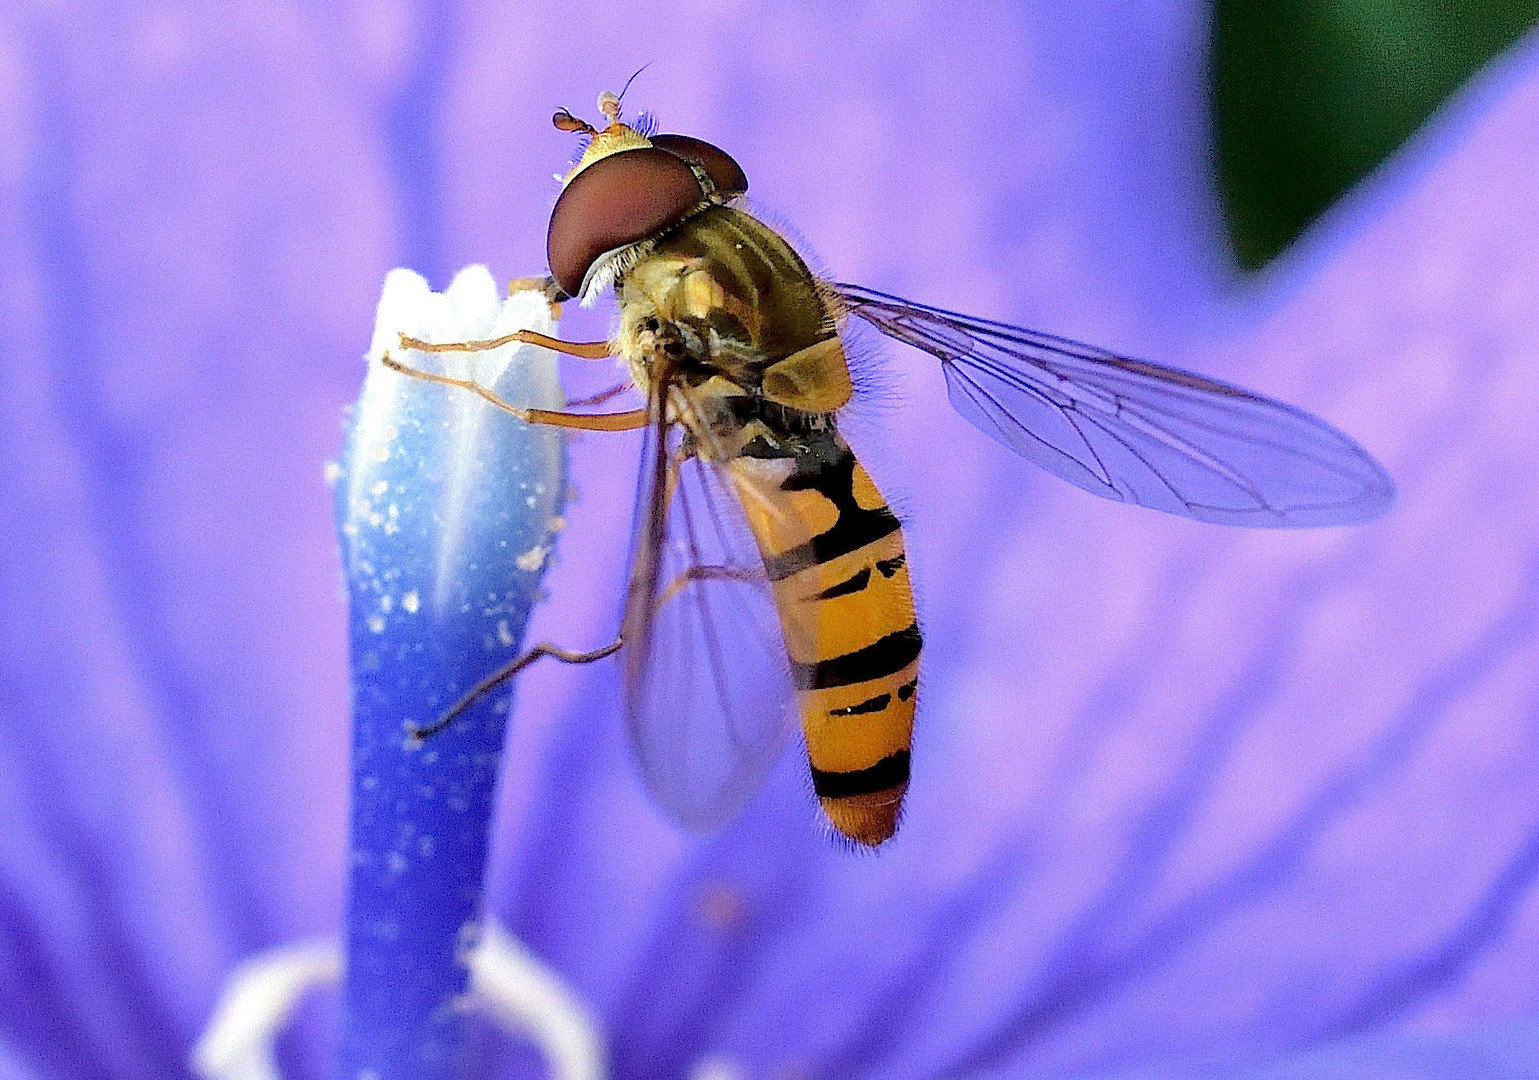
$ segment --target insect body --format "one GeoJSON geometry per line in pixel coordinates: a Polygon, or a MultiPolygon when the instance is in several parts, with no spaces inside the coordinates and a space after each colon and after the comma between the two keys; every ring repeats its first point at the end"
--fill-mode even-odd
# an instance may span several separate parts
{"type": "Polygon", "coordinates": [[[423,735],[446,724],[469,700],[543,654],[580,662],[621,651],[632,747],[652,793],[683,824],[704,829],[725,820],[775,761],[795,700],[818,798],[834,828],[858,843],[875,846],[894,834],[908,780],[921,648],[900,523],[839,432],[836,416],[853,394],[841,333],[852,316],[940,360],[954,407],[987,434],[1066,479],[1097,494],[1214,522],[1263,526],[1336,524],[1371,519],[1389,506],[1394,488],[1380,466],[1349,438],[1309,414],[1234,387],[1044,334],[935,309],[860,287],[818,281],[786,241],[742,206],[747,178],[728,154],[698,139],[649,133],[620,122],[617,97],[599,98],[609,124],[599,131],[561,110],[554,123],[590,138],[551,214],[549,295],[590,297],[613,284],[621,313],[612,342],[573,345],[524,331],[498,341],[437,345],[402,339],[412,349],[483,348],[519,339],[588,358],[619,355],[646,405],[630,412],[593,414],[516,409],[479,387],[388,362],[401,371],[468,387],[531,422],[598,430],[646,429],[648,436],[620,641],[588,655],[539,646],[482,684],[423,735]]]}
{"type": "MultiPolygon", "coordinates": [[[[795,690],[816,793],[828,817],[845,836],[873,845],[892,835],[907,782],[920,646],[900,523],[838,432],[833,414],[850,400],[852,386],[829,298],[784,239],[736,207],[712,204],[658,239],[617,282],[622,322],[617,340],[638,387],[664,407],[663,388],[671,389],[673,410],[694,459],[724,471],[758,548],[759,566],[739,566],[738,593],[746,582],[769,586],[795,690]]],[[[646,643],[656,611],[639,595],[625,640],[646,643]]],[[[641,566],[637,585],[656,587],[641,566]]],[[[698,602],[676,594],[664,603],[698,602]]],[[[683,588],[708,587],[686,577],[683,588]]],[[[631,654],[644,661],[645,643],[631,654]]]]}

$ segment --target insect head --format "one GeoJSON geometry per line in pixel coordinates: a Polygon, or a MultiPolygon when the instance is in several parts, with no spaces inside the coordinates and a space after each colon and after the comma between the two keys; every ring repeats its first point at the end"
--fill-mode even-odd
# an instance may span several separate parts
{"type": "Polygon", "coordinates": [[[552,211],[547,238],[548,265],[557,284],[569,296],[586,297],[592,285],[625,249],[651,240],[701,210],[744,194],[749,183],[742,169],[730,155],[706,141],[678,134],[644,135],[621,121],[618,97],[607,92],[599,97],[599,108],[609,123],[600,131],[563,109],[554,113],[553,122],[558,129],[586,134],[590,138],[581,156],[564,181],[564,188],[552,211]]]}

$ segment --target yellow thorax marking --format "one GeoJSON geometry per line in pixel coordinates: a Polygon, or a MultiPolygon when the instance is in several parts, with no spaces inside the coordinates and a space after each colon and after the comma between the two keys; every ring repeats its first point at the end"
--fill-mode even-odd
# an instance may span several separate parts
{"type": "Polygon", "coordinates": [[[830,336],[789,356],[766,369],[763,381],[764,396],[771,401],[807,412],[822,413],[834,412],[849,401],[853,390],[841,343],[836,336],[830,336]]]}

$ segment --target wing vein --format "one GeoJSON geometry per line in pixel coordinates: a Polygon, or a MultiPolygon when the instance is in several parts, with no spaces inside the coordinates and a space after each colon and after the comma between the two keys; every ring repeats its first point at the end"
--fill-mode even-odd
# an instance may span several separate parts
{"type": "Polygon", "coordinates": [[[1061,477],[1093,493],[1204,520],[1254,526],[1338,525],[1371,519],[1389,508],[1394,486],[1380,465],[1349,437],[1305,411],[1196,374],[1112,354],[1072,340],[918,304],[857,285],[833,285],[846,313],[863,319],[880,332],[940,359],[957,411],[986,434],[1061,477]]]}

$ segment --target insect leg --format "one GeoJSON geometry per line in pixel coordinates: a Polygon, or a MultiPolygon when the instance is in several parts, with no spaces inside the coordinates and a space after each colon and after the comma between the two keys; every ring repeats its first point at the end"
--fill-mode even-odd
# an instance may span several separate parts
{"type": "Polygon", "coordinates": [[[589,652],[576,652],[545,642],[539,643],[475,685],[457,702],[436,720],[425,727],[407,723],[408,735],[415,740],[420,741],[446,730],[471,705],[484,695],[515,676],[542,657],[548,656],[566,664],[584,664],[600,660],[617,652],[622,647],[623,641],[617,638],[613,643],[589,652]]]}
{"type": "Polygon", "coordinates": [[[569,342],[533,331],[520,330],[492,339],[442,343],[432,343],[401,333],[399,337],[401,348],[429,352],[452,352],[483,351],[514,343],[530,344],[546,348],[556,352],[586,359],[609,359],[612,355],[609,342],[569,342]]]}
{"type": "Polygon", "coordinates": [[[550,307],[553,317],[560,318],[562,305],[561,300],[566,296],[550,275],[540,278],[517,278],[509,281],[507,289],[510,296],[516,292],[531,291],[541,292],[545,297],[550,307]]]}
{"type": "Polygon", "coordinates": [[[627,390],[633,388],[631,383],[619,383],[596,394],[580,399],[569,402],[569,406],[588,406],[600,404],[611,399],[627,390]]]}
{"type": "Polygon", "coordinates": [[[692,582],[713,580],[747,582],[767,582],[768,578],[762,569],[753,569],[742,567],[711,565],[696,565],[688,568],[679,574],[661,591],[657,605],[659,609],[680,593],[692,582]]]}
{"type": "Polygon", "coordinates": [[[538,409],[520,410],[527,423],[582,430],[611,432],[634,430],[648,426],[650,420],[646,409],[638,409],[615,413],[584,414],[538,409]]]}
{"type": "Polygon", "coordinates": [[[410,367],[399,362],[386,353],[381,358],[381,362],[390,369],[411,377],[469,390],[495,406],[514,415],[527,423],[597,431],[618,431],[633,430],[647,425],[648,417],[645,408],[617,413],[585,414],[521,407],[510,404],[489,389],[472,380],[457,378],[410,367]]]}

